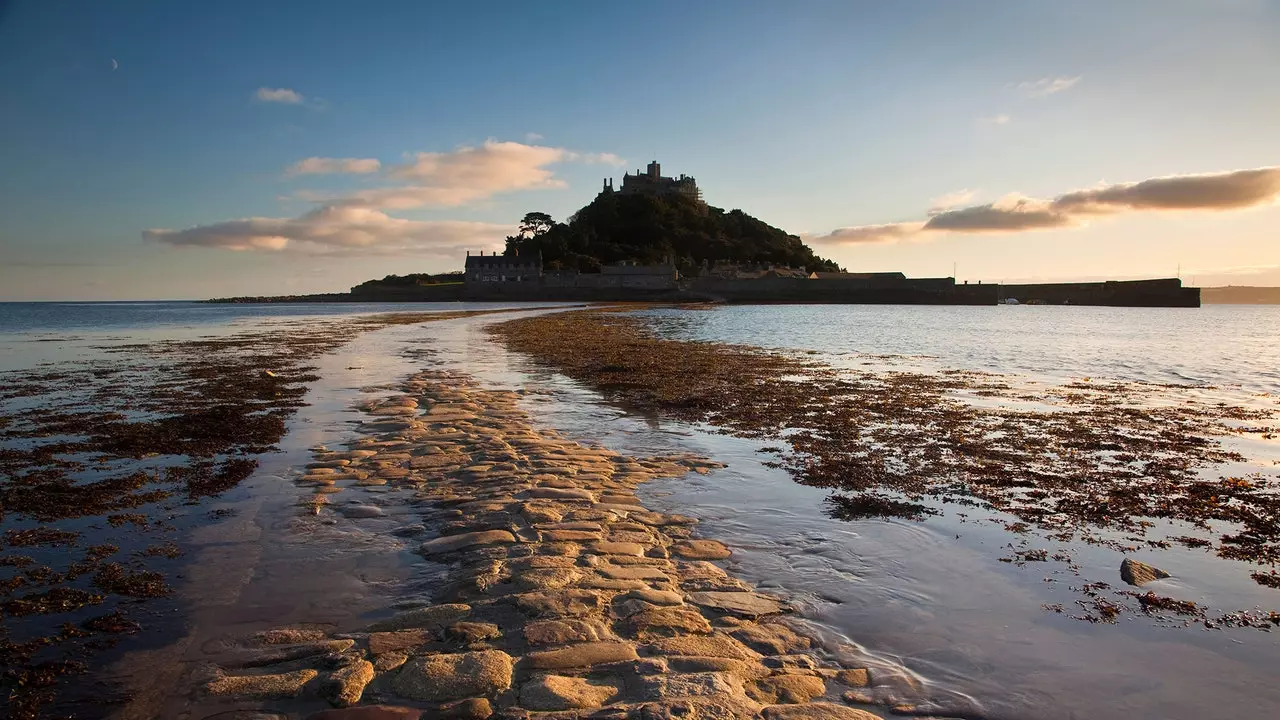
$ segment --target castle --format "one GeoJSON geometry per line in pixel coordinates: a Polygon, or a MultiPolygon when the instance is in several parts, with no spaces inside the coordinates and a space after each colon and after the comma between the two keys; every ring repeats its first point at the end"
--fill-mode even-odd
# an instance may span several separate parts
{"type": "MultiPolygon", "coordinates": [[[[619,193],[626,194],[679,195],[701,203],[702,196],[694,178],[682,174],[677,178],[662,176],[660,164],[653,160],[647,167],[643,175],[638,169],[636,174],[625,173],[619,193]]],[[[605,194],[615,191],[612,178],[606,178],[602,190],[605,194]]]]}

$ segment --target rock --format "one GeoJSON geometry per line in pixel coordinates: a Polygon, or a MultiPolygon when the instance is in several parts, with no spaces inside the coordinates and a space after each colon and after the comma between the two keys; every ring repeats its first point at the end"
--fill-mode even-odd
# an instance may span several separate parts
{"type": "Polygon", "coordinates": [[[585,615],[601,610],[605,605],[605,599],[601,593],[589,590],[568,589],[551,592],[543,592],[527,593],[516,596],[517,607],[527,615],[540,618],[573,617],[585,615]]]}
{"type": "Polygon", "coordinates": [[[643,698],[647,700],[664,700],[672,698],[742,695],[744,691],[740,679],[726,673],[712,672],[683,674],[675,673],[640,678],[638,682],[643,698]]]}
{"type": "Polygon", "coordinates": [[[511,532],[504,530],[488,530],[440,537],[426,542],[419,548],[419,553],[425,556],[438,555],[453,552],[470,547],[500,544],[513,543],[517,540],[511,532]]]}
{"type": "Polygon", "coordinates": [[[667,659],[670,670],[683,673],[719,672],[728,673],[745,680],[756,679],[766,677],[772,672],[759,662],[729,658],[689,656],[672,656],[667,659]]]}
{"type": "Polygon", "coordinates": [[[288,673],[245,676],[221,676],[206,684],[205,691],[210,695],[233,697],[239,699],[269,699],[292,698],[300,695],[306,684],[318,676],[317,670],[306,669],[288,673]]]}
{"type": "Polygon", "coordinates": [[[627,620],[628,629],[639,639],[649,639],[655,637],[667,637],[690,634],[709,634],[712,630],[709,622],[701,613],[682,607],[651,607],[632,614],[627,620]]]}
{"type": "Polygon", "coordinates": [[[380,672],[387,672],[400,667],[406,662],[409,656],[408,652],[400,650],[386,652],[375,657],[374,664],[375,671],[380,672]]]}
{"type": "Polygon", "coordinates": [[[528,681],[521,687],[519,702],[521,706],[531,710],[547,711],[598,708],[622,691],[620,683],[601,681],[590,681],[582,678],[551,675],[544,675],[528,681]]]}
{"type": "Polygon", "coordinates": [[[759,660],[762,656],[731,637],[717,633],[709,636],[687,636],[657,639],[649,643],[648,647],[652,654],[666,655],[701,656],[731,658],[743,660],[759,660]]]}
{"type": "Polygon", "coordinates": [[[775,623],[765,623],[758,625],[745,625],[731,632],[731,635],[755,650],[768,655],[784,655],[810,649],[812,643],[809,638],[799,635],[787,626],[775,623]]]}
{"type": "Polygon", "coordinates": [[[1122,579],[1130,585],[1141,586],[1154,581],[1170,577],[1169,573],[1141,562],[1127,558],[1122,561],[1120,570],[1122,579]]]}
{"type": "Polygon", "coordinates": [[[294,645],[271,646],[267,649],[234,656],[223,664],[233,664],[240,667],[261,667],[319,655],[344,652],[354,646],[355,641],[350,639],[340,639],[294,645]]]}
{"type": "Polygon", "coordinates": [[[646,546],[640,543],[630,542],[600,541],[593,544],[589,549],[593,552],[603,555],[643,556],[646,546]]]}
{"type": "Polygon", "coordinates": [[[443,720],[484,720],[493,714],[492,706],[488,698],[468,698],[443,704],[434,716],[443,720]]]}
{"type": "Polygon", "coordinates": [[[689,595],[690,602],[698,605],[749,618],[753,618],[782,612],[783,606],[777,601],[766,596],[750,592],[694,592],[689,595]]]}
{"type": "Polygon", "coordinates": [[[869,676],[867,668],[861,668],[857,669],[847,669],[839,671],[836,676],[836,680],[851,687],[866,687],[869,683],[869,676]]]}
{"type": "Polygon", "coordinates": [[[579,642],[593,642],[603,639],[607,633],[595,623],[581,620],[568,619],[564,620],[535,621],[524,625],[524,633],[527,643],[531,645],[555,645],[579,642]]]}
{"type": "Polygon", "coordinates": [[[434,640],[434,634],[427,630],[419,629],[388,632],[374,632],[369,635],[368,642],[370,653],[377,656],[387,652],[410,649],[427,643],[434,640]]]}
{"type": "Polygon", "coordinates": [[[638,659],[635,648],[628,643],[616,642],[589,642],[560,649],[531,653],[525,656],[525,662],[533,669],[557,669],[586,667],[604,663],[630,661],[638,659]]]}
{"type": "Polygon", "coordinates": [[[335,707],[348,707],[359,702],[365,687],[375,677],[374,665],[362,659],[332,672],[319,693],[335,707]]]}
{"type": "Polygon", "coordinates": [[[294,628],[277,628],[259,632],[251,636],[251,640],[264,645],[272,645],[297,644],[323,641],[328,637],[324,632],[318,629],[294,628]]]}
{"type": "Polygon", "coordinates": [[[621,596],[623,600],[636,599],[653,605],[666,606],[675,606],[684,604],[683,596],[677,592],[671,591],[657,590],[645,588],[629,591],[625,595],[621,596]]]}
{"type": "Polygon", "coordinates": [[[512,658],[504,652],[493,650],[475,652],[421,656],[413,658],[401,668],[392,682],[392,688],[397,694],[417,700],[441,702],[479,696],[494,695],[510,687],[513,668],[512,658]]]}
{"type": "Polygon", "coordinates": [[[822,678],[810,675],[798,674],[782,674],[761,679],[747,686],[747,694],[754,699],[763,703],[805,703],[816,697],[820,697],[826,693],[825,683],[822,678]]]}
{"type": "Polygon", "coordinates": [[[882,720],[877,716],[868,712],[831,703],[820,702],[795,705],[774,705],[763,708],[760,715],[765,720],[882,720]]]}
{"type": "Polygon", "coordinates": [[[588,490],[567,488],[534,487],[527,491],[527,496],[531,498],[559,500],[581,500],[594,503],[596,499],[595,495],[588,490]]]}
{"type": "Polygon", "coordinates": [[[468,643],[480,642],[501,637],[502,633],[497,624],[473,622],[461,622],[451,625],[446,631],[446,635],[452,640],[468,643]]]}
{"type": "Polygon", "coordinates": [[[541,540],[545,542],[572,542],[599,541],[601,537],[601,533],[588,531],[576,530],[539,530],[541,540]]]}
{"type": "Polygon", "coordinates": [[[518,573],[514,579],[521,588],[528,590],[547,590],[565,587],[571,584],[580,577],[580,573],[577,569],[570,567],[553,567],[533,569],[518,573]]]}
{"type": "Polygon", "coordinates": [[[721,543],[713,540],[682,540],[671,545],[671,553],[686,560],[715,560],[727,558],[731,555],[731,550],[721,543]]]}
{"type": "Polygon", "coordinates": [[[403,612],[384,620],[373,623],[368,628],[371,632],[399,630],[413,628],[428,628],[433,629],[440,628],[458,621],[469,615],[471,611],[470,606],[465,604],[444,604],[419,608],[403,612]]]}
{"type": "Polygon", "coordinates": [[[371,705],[345,709],[320,711],[307,716],[305,720],[418,720],[421,716],[421,710],[413,708],[384,705],[371,705]]]}
{"type": "Polygon", "coordinates": [[[646,566],[622,566],[602,565],[595,570],[607,578],[618,580],[669,580],[668,575],[658,568],[646,566]]]}

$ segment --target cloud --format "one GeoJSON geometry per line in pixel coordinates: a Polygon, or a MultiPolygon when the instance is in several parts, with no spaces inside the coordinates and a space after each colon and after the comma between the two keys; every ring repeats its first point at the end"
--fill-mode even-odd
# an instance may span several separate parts
{"type": "Polygon", "coordinates": [[[372,158],[336,158],[310,157],[296,163],[286,170],[286,175],[291,176],[313,174],[367,174],[379,172],[381,166],[380,160],[372,158]]]}
{"type": "Polygon", "coordinates": [[[932,200],[930,208],[928,212],[931,215],[963,205],[969,202],[977,195],[977,191],[966,189],[959,190],[947,193],[932,200]]]}
{"type": "Polygon", "coordinates": [[[814,241],[838,244],[862,244],[884,242],[892,242],[914,236],[921,231],[925,223],[921,222],[904,222],[839,228],[826,235],[813,237],[814,241]]]}
{"type": "Polygon", "coordinates": [[[1095,217],[1135,212],[1202,211],[1225,211],[1260,206],[1280,200],[1280,166],[1214,173],[1160,177],[1133,183],[1112,184],[1065,193],[1048,201],[1012,194],[992,203],[953,209],[933,209],[926,221],[844,227],[813,239],[836,244],[887,242],[942,233],[1007,233],[1076,227],[1095,217]]]}
{"type": "Polygon", "coordinates": [[[534,142],[539,141],[544,139],[543,135],[533,132],[529,132],[524,135],[527,142],[534,142]]]}
{"type": "Polygon", "coordinates": [[[242,251],[287,252],[321,255],[419,254],[460,255],[464,249],[497,249],[515,227],[489,223],[450,221],[416,221],[389,216],[385,211],[429,207],[456,207],[509,191],[566,187],[564,181],[554,176],[553,165],[566,162],[614,162],[617,156],[606,153],[579,153],[560,148],[490,140],[479,146],[463,146],[451,152],[421,152],[410,156],[406,162],[385,169],[377,159],[308,157],[286,170],[288,175],[352,173],[363,174],[380,173],[383,178],[404,183],[337,193],[320,193],[304,190],[290,196],[319,204],[314,210],[294,218],[252,217],[181,229],[153,228],[142,233],[145,240],[176,246],[206,247],[242,251]]]}
{"type": "Polygon", "coordinates": [[[456,257],[469,248],[485,249],[501,247],[504,236],[514,231],[514,227],[489,223],[454,221],[416,221],[391,217],[379,211],[364,208],[323,206],[295,218],[256,217],[222,222],[179,230],[151,229],[142,233],[145,240],[183,247],[223,248],[228,250],[287,252],[314,255],[433,255],[456,257]]]}
{"type": "Polygon", "coordinates": [[[1009,86],[1013,89],[1026,97],[1035,98],[1041,98],[1067,90],[1076,85],[1081,80],[1083,76],[1065,77],[1042,78],[1037,80],[1020,82],[1009,86]]]}
{"type": "Polygon", "coordinates": [[[998,114],[993,116],[985,117],[979,119],[979,123],[986,125],[1002,126],[1010,123],[1012,119],[1008,114],[998,114]]]}
{"type": "Polygon", "coordinates": [[[1074,220],[1067,214],[1056,210],[1052,204],[1026,197],[1012,195],[993,203],[946,211],[935,214],[922,226],[921,231],[986,232],[1005,232],[1062,227],[1074,224],[1074,220]]]}
{"type": "Polygon", "coordinates": [[[255,96],[258,101],[279,103],[286,104],[300,104],[304,102],[304,97],[299,93],[291,89],[283,88],[276,89],[261,87],[256,92],[255,96]]]}

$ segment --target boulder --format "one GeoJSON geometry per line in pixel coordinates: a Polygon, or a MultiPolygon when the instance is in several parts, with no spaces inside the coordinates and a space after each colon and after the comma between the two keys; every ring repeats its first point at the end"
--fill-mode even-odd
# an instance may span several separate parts
{"type": "Polygon", "coordinates": [[[370,653],[376,656],[389,652],[409,649],[425,644],[434,640],[434,635],[431,631],[423,629],[412,629],[407,630],[388,632],[374,632],[369,635],[368,642],[370,653]]]}
{"type": "Polygon", "coordinates": [[[802,674],[782,674],[761,679],[746,687],[749,697],[763,703],[805,703],[814,698],[824,696],[826,689],[823,678],[802,674]]]}
{"type": "Polygon", "coordinates": [[[649,607],[630,615],[627,620],[627,627],[636,638],[644,639],[692,634],[709,634],[712,630],[709,622],[701,613],[682,607],[649,607]]]}
{"type": "Polygon", "coordinates": [[[504,652],[493,650],[474,652],[421,656],[413,658],[402,667],[392,682],[392,690],[399,695],[417,700],[440,702],[480,696],[495,695],[510,688],[513,668],[512,658],[504,652]]]}
{"type": "Polygon", "coordinates": [[[787,626],[775,623],[765,623],[759,625],[747,624],[732,631],[731,635],[756,651],[770,655],[785,655],[810,649],[812,643],[809,638],[799,635],[787,626]]]}
{"type": "Polygon", "coordinates": [[[583,620],[567,619],[561,620],[533,621],[525,625],[523,630],[527,643],[531,645],[555,645],[579,642],[593,642],[603,639],[608,633],[595,623],[583,620]]]}
{"type": "Polygon", "coordinates": [[[1131,585],[1141,586],[1154,581],[1170,577],[1169,573],[1142,562],[1127,558],[1122,561],[1120,571],[1122,580],[1131,585]]]}

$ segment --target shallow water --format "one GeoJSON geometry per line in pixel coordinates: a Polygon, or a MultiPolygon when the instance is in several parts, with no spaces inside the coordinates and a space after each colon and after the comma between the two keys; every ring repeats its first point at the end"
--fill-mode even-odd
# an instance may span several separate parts
{"type": "MultiPolygon", "coordinates": [[[[318,361],[321,376],[291,424],[280,455],[268,456],[259,473],[217,502],[237,514],[196,530],[188,540],[190,571],[178,593],[183,632],[156,649],[133,653],[113,669],[115,677],[149,678],[131,717],[180,716],[157,708],[184,708],[178,677],[201,660],[201,647],[225,635],[302,621],[352,630],[387,612],[390,605],[429,597],[435,571],[388,531],[416,520],[405,494],[374,487],[344,492],[341,500],[381,506],[385,518],[306,517],[295,504],[306,493],[289,482],[315,443],[335,446],[354,436],[352,404],[425,365],[469,373],[490,387],[525,390],[525,403],[537,422],[630,454],[693,451],[730,464],[725,470],[652,484],[639,491],[648,506],[702,517],[701,534],[725,541],[735,550],[729,566],[746,580],[795,596],[804,615],[837,642],[846,638],[864,647],[869,659],[898,659],[919,676],[944,709],[1004,718],[1183,718],[1280,715],[1280,689],[1272,682],[1280,656],[1280,634],[1244,629],[1171,628],[1128,618],[1116,625],[1088,625],[1042,609],[1043,603],[1072,603],[1075,585],[1104,576],[1118,585],[1119,552],[1088,546],[1073,548],[1082,578],[1055,564],[1033,563],[1020,567],[998,561],[1016,538],[981,516],[944,515],[922,523],[892,520],[837,521],[823,514],[824,490],[797,485],[783,472],[762,466],[758,443],[713,434],[702,428],[626,413],[574,382],[498,347],[482,328],[509,315],[392,328],[370,333],[318,361]]],[[[673,336],[820,351],[823,360],[852,367],[868,362],[1014,373],[1026,383],[1052,383],[1083,376],[1162,382],[1211,382],[1236,400],[1279,389],[1275,352],[1265,339],[1280,336],[1280,308],[1205,308],[1201,311],[1134,311],[1088,308],[827,308],[729,307],[706,311],[655,311],[673,336]],[[1110,352],[1082,350],[1092,336],[1110,352]],[[1179,331],[1192,338],[1177,357],[1179,331]],[[1129,336],[1142,336],[1141,351],[1125,343],[1129,336]],[[864,354],[914,356],[885,361],[864,354]]],[[[1161,553],[1159,564],[1176,576],[1159,584],[1170,594],[1235,607],[1263,604],[1280,593],[1251,583],[1235,564],[1188,550],[1161,553]]]]}

